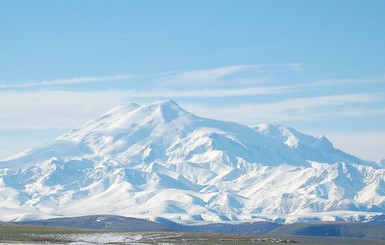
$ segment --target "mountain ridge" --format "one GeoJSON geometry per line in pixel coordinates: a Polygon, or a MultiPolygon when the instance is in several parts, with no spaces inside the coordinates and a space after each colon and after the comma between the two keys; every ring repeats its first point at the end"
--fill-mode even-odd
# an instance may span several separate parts
{"type": "Polygon", "coordinates": [[[285,222],[313,220],[364,220],[385,211],[385,170],[334,148],[331,142],[325,137],[308,136],[286,126],[261,124],[252,128],[244,125],[199,117],[185,110],[172,100],[164,100],[145,105],[129,104],[117,107],[78,129],[68,132],[51,143],[25,152],[0,163],[0,212],[0,220],[30,220],[66,216],[87,215],[104,213],[135,217],[145,217],[150,219],[165,218],[179,222],[262,220],[285,222]]]}

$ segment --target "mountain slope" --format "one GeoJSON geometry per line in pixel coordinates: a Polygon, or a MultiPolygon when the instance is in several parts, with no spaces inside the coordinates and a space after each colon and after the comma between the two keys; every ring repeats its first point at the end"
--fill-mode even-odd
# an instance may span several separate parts
{"type": "Polygon", "coordinates": [[[103,213],[153,219],[165,218],[181,222],[253,220],[257,219],[287,222],[302,220],[363,220],[372,215],[385,211],[385,169],[375,168],[369,163],[335,149],[325,137],[319,138],[305,135],[284,126],[260,125],[252,128],[239,124],[198,117],[186,111],[173,101],[167,100],[146,105],[128,104],[115,108],[99,118],[58,138],[51,143],[19,154],[0,164],[0,220],[29,220],[65,216],[79,216],[103,213]]]}
{"type": "Polygon", "coordinates": [[[252,127],[257,131],[262,134],[277,141],[285,144],[294,150],[296,154],[307,160],[310,160],[320,162],[343,162],[361,164],[372,165],[358,158],[351,155],[345,153],[338,149],[335,149],[332,144],[325,136],[317,137],[312,136],[301,133],[292,128],[286,126],[280,125],[259,124],[259,125],[252,127]]]}

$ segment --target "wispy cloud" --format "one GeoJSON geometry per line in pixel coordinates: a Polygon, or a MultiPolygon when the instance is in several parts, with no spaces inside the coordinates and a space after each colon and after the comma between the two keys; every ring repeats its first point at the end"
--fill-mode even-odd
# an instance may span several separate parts
{"type": "Polygon", "coordinates": [[[233,86],[254,85],[273,81],[272,80],[271,74],[284,70],[285,71],[298,71],[302,70],[302,65],[299,63],[286,63],[284,64],[263,64],[241,65],[229,66],[211,69],[188,71],[182,71],[158,74],[156,78],[163,86],[186,87],[219,86],[233,86]]]}
{"type": "Polygon", "coordinates": [[[366,108],[359,111],[354,106],[358,104],[370,104],[383,99],[379,94],[342,94],[340,95],[299,98],[290,99],[269,103],[255,103],[239,104],[231,106],[215,106],[215,108],[208,105],[198,104],[187,104],[186,107],[192,111],[196,112],[208,117],[212,117],[225,120],[231,120],[243,123],[253,124],[263,122],[276,122],[301,121],[323,119],[334,117],[352,116],[373,115],[380,113],[385,114],[385,109],[373,109],[369,110],[366,108]]]}
{"type": "Polygon", "coordinates": [[[333,79],[328,79],[313,81],[309,82],[305,84],[299,84],[298,87],[309,88],[309,87],[313,87],[317,88],[322,87],[336,86],[347,85],[352,84],[350,85],[369,84],[373,84],[380,83],[385,84],[385,76],[379,76],[375,77],[357,78],[353,78],[333,79]]]}
{"type": "Polygon", "coordinates": [[[97,83],[104,82],[119,81],[126,80],[130,79],[134,77],[134,75],[128,75],[126,74],[124,75],[105,76],[99,77],[79,77],[64,79],[47,80],[39,81],[33,81],[21,83],[12,83],[14,84],[6,83],[0,83],[0,89],[18,89],[25,88],[40,87],[44,87],[64,85],[73,85],[78,84],[97,83]]]}
{"type": "Polygon", "coordinates": [[[236,74],[248,71],[260,71],[264,65],[240,65],[236,66],[230,66],[212,69],[183,72],[179,72],[170,77],[164,80],[170,79],[169,82],[192,81],[198,81],[202,82],[213,81],[227,76],[236,74]]]}
{"type": "MultiPolygon", "coordinates": [[[[224,91],[227,89],[235,89],[235,94],[243,94],[242,89],[250,88],[251,91],[257,91],[251,93],[260,94],[264,91],[271,94],[271,91],[278,91],[283,92],[282,87],[273,87],[272,81],[274,80],[274,73],[284,71],[298,71],[302,69],[301,63],[287,63],[285,64],[262,64],[240,65],[228,66],[210,69],[187,71],[180,71],[152,74],[145,74],[129,75],[125,74],[109,76],[95,76],[79,77],[58,79],[37,81],[19,82],[0,82],[0,90],[24,89],[27,90],[32,88],[51,89],[55,90],[58,87],[97,83],[105,83],[104,89],[110,89],[116,87],[115,85],[108,87],[109,82],[129,80],[135,82],[138,89],[150,91],[154,90],[158,91],[162,90],[170,95],[170,90],[178,90],[183,93],[183,88],[188,96],[192,96],[199,91],[205,90],[206,97],[209,93],[213,92],[213,96],[224,96],[218,94],[227,94],[231,96],[231,91],[224,91]],[[262,84],[265,87],[259,88],[262,84]],[[268,83],[270,87],[266,86],[268,83]]],[[[123,85],[120,89],[130,89],[123,85]]],[[[71,89],[76,91],[77,88],[72,86],[71,89]]]]}
{"type": "Polygon", "coordinates": [[[310,97],[304,98],[297,98],[269,104],[271,108],[272,107],[276,107],[282,109],[290,109],[294,108],[301,109],[311,109],[316,107],[320,107],[336,105],[341,105],[349,103],[365,103],[378,101],[382,99],[379,94],[371,93],[365,93],[363,94],[341,94],[329,96],[310,97]]]}
{"type": "Polygon", "coordinates": [[[129,97],[134,98],[193,98],[191,97],[200,98],[225,97],[250,96],[248,95],[264,95],[279,94],[288,93],[294,90],[290,87],[282,86],[274,86],[270,87],[255,87],[239,88],[217,89],[201,89],[203,90],[193,89],[190,90],[186,89],[177,89],[173,90],[169,89],[165,89],[145,91],[138,90],[134,91],[127,90],[126,93],[129,97]]]}
{"type": "Polygon", "coordinates": [[[287,65],[291,70],[296,71],[302,71],[303,67],[304,66],[300,63],[288,63],[287,65]]]}

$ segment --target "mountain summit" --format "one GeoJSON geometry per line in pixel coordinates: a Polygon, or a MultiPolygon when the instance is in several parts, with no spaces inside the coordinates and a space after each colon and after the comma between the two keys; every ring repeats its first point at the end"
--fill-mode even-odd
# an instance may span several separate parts
{"type": "Polygon", "coordinates": [[[365,219],[385,210],[385,170],[336,149],[326,137],[315,137],[303,134],[285,126],[261,124],[254,127],[199,117],[183,109],[174,101],[166,100],[144,105],[128,104],[117,107],[80,128],[69,132],[49,144],[23,152],[0,163],[0,220],[29,220],[54,217],[99,214],[112,214],[153,219],[164,218],[182,222],[203,221],[232,221],[261,219],[288,222],[303,220],[350,220],[365,219]]]}

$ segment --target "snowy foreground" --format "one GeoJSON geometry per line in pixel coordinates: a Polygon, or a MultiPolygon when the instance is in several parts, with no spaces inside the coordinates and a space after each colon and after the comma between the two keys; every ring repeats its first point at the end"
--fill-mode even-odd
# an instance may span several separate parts
{"type": "Polygon", "coordinates": [[[23,152],[0,163],[0,221],[32,220],[66,216],[79,216],[93,214],[112,214],[156,220],[163,218],[182,223],[263,220],[285,223],[315,220],[368,220],[372,216],[385,212],[385,169],[373,163],[369,163],[334,148],[331,142],[325,137],[315,137],[303,134],[289,127],[263,124],[253,127],[198,117],[179,107],[175,102],[167,100],[141,106],[134,104],[123,105],[114,109],[97,119],[56,139],[52,143],[23,152]]]}
{"type": "Polygon", "coordinates": [[[141,234],[117,233],[114,233],[85,233],[81,234],[75,233],[71,234],[52,234],[31,236],[32,239],[37,239],[35,238],[50,240],[56,240],[68,243],[69,244],[112,244],[110,243],[117,244],[142,244],[141,241],[145,239],[146,240],[155,240],[160,238],[159,235],[153,235],[149,234],[145,235],[141,234]]]}
{"type": "Polygon", "coordinates": [[[296,241],[290,239],[271,236],[251,235],[224,234],[196,233],[134,233],[112,232],[103,232],[99,233],[80,233],[50,234],[24,234],[20,237],[21,241],[15,242],[9,241],[9,244],[21,244],[25,245],[48,244],[69,244],[73,245],[100,244],[143,244],[160,244],[164,245],[183,244],[235,244],[239,245],[246,244],[286,243],[293,243],[296,241]]]}

